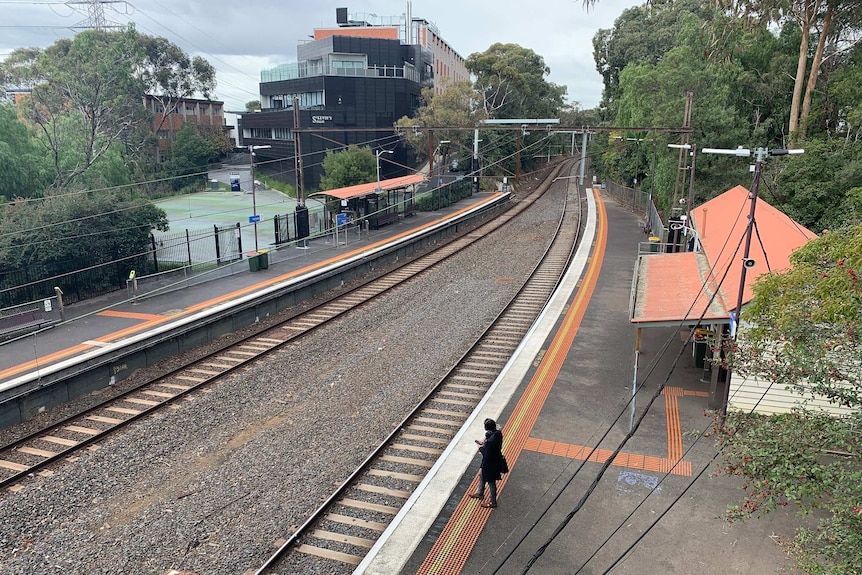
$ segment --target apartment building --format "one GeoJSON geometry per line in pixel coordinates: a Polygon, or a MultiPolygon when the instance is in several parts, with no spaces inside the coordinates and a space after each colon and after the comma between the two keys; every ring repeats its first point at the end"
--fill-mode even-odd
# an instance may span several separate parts
{"type": "Polygon", "coordinates": [[[393,126],[394,122],[403,116],[413,114],[420,104],[422,88],[439,86],[443,78],[455,80],[469,77],[462,58],[444,41],[435,27],[425,20],[413,18],[409,10],[403,15],[381,23],[379,18],[353,17],[343,7],[336,10],[336,27],[315,29],[311,40],[298,43],[296,62],[261,71],[259,112],[238,113],[238,122],[241,145],[270,146],[256,152],[257,162],[266,162],[269,169],[287,179],[295,181],[296,137],[301,151],[304,189],[308,191],[318,189],[323,170],[321,165],[326,151],[353,144],[394,150],[381,165],[381,176],[385,178],[406,174],[416,162],[412,152],[398,141],[393,126]]]}

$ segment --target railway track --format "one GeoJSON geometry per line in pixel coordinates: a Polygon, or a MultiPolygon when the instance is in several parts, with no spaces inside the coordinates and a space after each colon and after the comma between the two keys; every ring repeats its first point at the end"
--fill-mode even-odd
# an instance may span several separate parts
{"type": "Polygon", "coordinates": [[[506,308],[455,366],[357,469],[297,530],[283,539],[277,551],[253,573],[257,575],[281,573],[325,574],[349,573],[359,564],[481,400],[504,367],[550,298],[568,266],[581,235],[581,198],[575,190],[570,193],[553,241],[542,260],[506,308]]]}
{"type": "Polygon", "coordinates": [[[556,168],[547,180],[505,213],[432,252],[285,321],[172,371],[144,384],[39,431],[0,448],[0,486],[13,493],[25,487],[27,480],[37,474],[51,474],[62,468],[62,461],[73,459],[78,452],[104,440],[110,435],[139,420],[169,406],[173,406],[226,376],[310,333],[330,321],[349,312],[439,264],[466,247],[496,230],[525,210],[548,188],[550,182],[567,163],[556,168]]]}

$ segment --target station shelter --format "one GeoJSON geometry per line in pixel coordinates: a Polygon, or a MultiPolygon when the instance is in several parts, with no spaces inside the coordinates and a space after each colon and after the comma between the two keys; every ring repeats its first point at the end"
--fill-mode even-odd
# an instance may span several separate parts
{"type": "Polygon", "coordinates": [[[688,239],[681,243],[691,251],[655,249],[654,243],[641,247],[637,256],[630,300],[630,321],[638,327],[637,341],[640,346],[642,328],[677,327],[687,336],[691,335],[694,367],[705,369],[702,381],[709,381],[710,408],[719,409],[724,399],[718,390],[730,385],[728,408],[747,409],[757,406],[758,411],[773,412],[788,410],[798,399],[778,386],[764,387],[764,382],[736,376],[717,366],[721,366],[722,342],[735,334],[740,285],[742,290],[742,307],[753,298],[753,284],[763,273],[787,270],[790,266],[789,254],[817,236],[759,197],[755,205],[755,240],[750,244],[749,258],[744,261],[742,243],[747,231],[752,195],[744,186],[737,186],[691,210],[689,223],[684,219],[674,227],[688,239]],[[741,287],[743,265],[746,269],[745,280],[741,287]],[[770,395],[764,396],[764,389],[768,389],[770,395]]]}
{"type": "Polygon", "coordinates": [[[415,214],[415,186],[425,180],[425,176],[421,174],[414,174],[384,180],[313,193],[309,196],[324,196],[328,199],[340,200],[341,206],[336,221],[337,226],[351,222],[366,221],[370,229],[377,229],[382,226],[396,221],[399,215],[406,217],[415,214]]]}

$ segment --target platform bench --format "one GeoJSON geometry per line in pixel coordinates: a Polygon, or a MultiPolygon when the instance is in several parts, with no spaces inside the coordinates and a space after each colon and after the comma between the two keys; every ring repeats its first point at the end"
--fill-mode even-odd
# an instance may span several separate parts
{"type": "Polygon", "coordinates": [[[0,337],[17,332],[33,328],[38,328],[53,322],[43,317],[42,311],[38,309],[33,309],[6,316],[0,317],[0,337]]]}

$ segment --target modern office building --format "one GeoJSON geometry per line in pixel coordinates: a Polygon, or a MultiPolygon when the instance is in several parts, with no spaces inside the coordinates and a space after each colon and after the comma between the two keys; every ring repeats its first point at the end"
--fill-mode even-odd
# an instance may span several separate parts
{"type": "Polygon", "coordinates": [[[455,80],[469,77],[462,57],[443,41],[437,29],[425,20],[412,18],[408,1],[407,13],[384,23],[375,23],[369,18],[350,16],[345,7],[336,10],[337,27],[315,29],[312,40],[298,43],[296,62],[261,71],[260,93],[261,111],[239,113],[238,124],[242,146],[270,146],[256,151],[256,162],[266,164],[266,169],[280,179],[295,181],[295,161],[297,137],[302,161],[303,189],[308,192],[318,189],[326,150],[337,149],[354,144],[395,151],[381,159],[381,178],[407,174],[415,163],[412,153],[399,142],[392,125],[402,116],[411,115],[419,107],[422,88],[439,86],[441,78],[455,80]]]}

